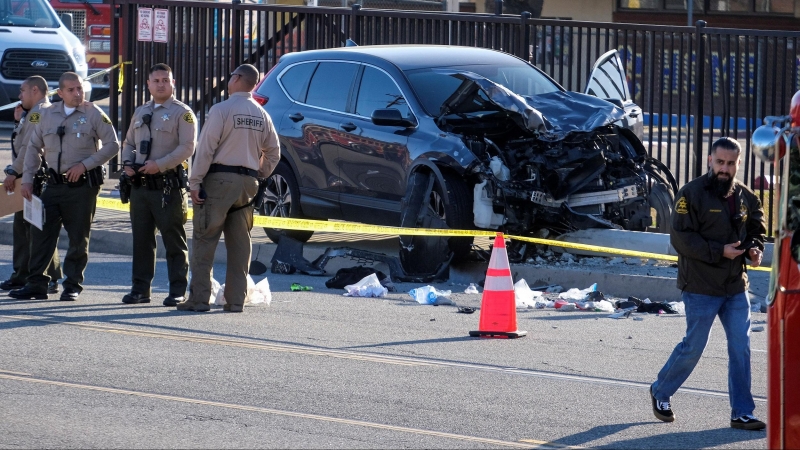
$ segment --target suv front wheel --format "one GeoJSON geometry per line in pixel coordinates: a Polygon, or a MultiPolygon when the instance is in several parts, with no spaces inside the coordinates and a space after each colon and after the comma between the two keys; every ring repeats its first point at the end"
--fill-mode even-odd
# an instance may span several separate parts
{"type": "MultiPolygon", "coordinates": [[[[260,213],[265,216],[288,218],[303,218],[299,201],[299,188],[293,172],[289,164],[281,160],[268,179],[263,203],[260,213]]],[[[280,236],[285,235],[301,242],[307,242],[313,234],[314,231],[277,229],[264,227],[265,231],[270,240],[277,243],[280,236]]]]}

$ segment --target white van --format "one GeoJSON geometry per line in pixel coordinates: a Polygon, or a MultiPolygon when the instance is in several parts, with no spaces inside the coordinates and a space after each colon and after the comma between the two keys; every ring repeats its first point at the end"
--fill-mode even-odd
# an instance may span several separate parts
{"type": "MultiPolygon", "coordinates": [[[[63,72],[72,71],[85,78],[88,70],[84,48],[79,39],[69,31],[46,0],[0,0],[0,106],[17,101],[21,83],[30,75],[42,75],[46,80],[51,88],[56,88],[59,77],[63,72]]],[[[84,83],[85,97],[91,99],[91,83],[84,83]]]]}

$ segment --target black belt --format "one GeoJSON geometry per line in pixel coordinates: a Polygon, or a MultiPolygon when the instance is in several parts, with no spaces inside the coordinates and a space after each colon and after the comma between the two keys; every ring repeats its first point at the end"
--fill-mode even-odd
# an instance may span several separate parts
{"type": "Polygon", "coordinates": [[[221,172],[228,173],[234,173],[242,175],[246,175],[254,178],[258,178],[258,171],[244,167],[238,166],[230,166],[219,164],[212,164],[209,168],[207,173],[217,173],[221,172]]]}

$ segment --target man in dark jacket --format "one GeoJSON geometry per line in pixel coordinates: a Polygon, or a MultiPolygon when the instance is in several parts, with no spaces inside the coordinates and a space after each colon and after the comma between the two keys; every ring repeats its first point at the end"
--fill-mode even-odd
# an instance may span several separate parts
{"type": "Polygon", "coordinates": [[[729,138],[721,138],[714,142],[708,159],[709,173],[685,185],[678,193],[672,220],[671,243],[679,254],[678,287],[682,291],[687,323],[686,336],[675,348],[650,390],[653,411],[657,419],[671,423],[675,418],[670,402],[671,397],[690,375],[705,349],[714,320],[718,316],[725,331],[728,343],[729,367],[728,380],[731,409],[731,427],[750,430],[762,430],[767,426],[753,415],[755,406],[751,391],[750,344],[750,303],[747,295],[748,281],[745,269],[745,258],[749,259],[753,267],[759,266],[762,260],[766,230],[761,203],[751,190],[734,179],[741,160],[741,148],[737,141],[729,138]]]}

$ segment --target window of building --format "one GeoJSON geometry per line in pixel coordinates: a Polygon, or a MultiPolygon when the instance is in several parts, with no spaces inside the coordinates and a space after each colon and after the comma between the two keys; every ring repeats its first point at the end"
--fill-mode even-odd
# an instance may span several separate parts
{"type": "Polygon", "coordinates": [[[790,15],[794,13],[794,0],[618,0],[619,10],[663,11],[667,12],[686,11],[688,1],[692,2],[694,11],[709,14],[722,13],[735,14],[764,13],[790,15]]]}

